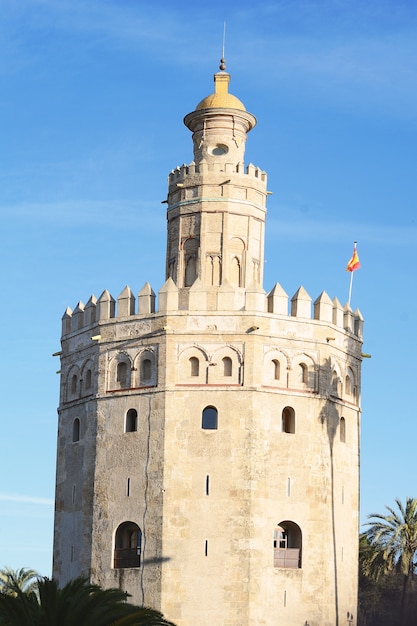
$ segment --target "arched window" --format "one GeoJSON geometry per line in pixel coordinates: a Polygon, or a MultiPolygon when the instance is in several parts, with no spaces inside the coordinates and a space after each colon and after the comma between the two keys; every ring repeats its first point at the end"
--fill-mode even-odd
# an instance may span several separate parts
{"type": "Polygon", "coordinates": [[[117,528],[115,537],[114,560],[114,568],[133,568],[140,567],[140,561],[142,537],[142,533],[138,525],[132,522],[124,522],[117,528]]]}
{"type": "Polygon", "coordinates": [[[274,557],[274,567],[281,568],[301,568],[302,536],[301,529],[297,524],[291,521],[283,521],[279,523],[274,531],[273,547],[274,557]]]}
{"type": "Polygon", "coordinates": [[[199,359],[196,357],[192,357],[189,359],[190,369],[190,375],[193,376],[199,376],[199,359]]]}
{"type": "Polygon", "coordinates": [[[223,374],[225,377],[232,376],[232,359],[229,357],[225,357],[222,359],[223,365],[223,374]]]}
{"type": "Polygon", "coordinates": [[[283,409],[282,414],[282,432],[289,433],[295,433],[295,410],[291,407],[288,406],[283,409]]]}
{"type": "Polygon", "coordinates": [[[73,426],[72,439],[73,442],[78,442],[80,438],[80,420],[77,418],[75,418],[73,422],[73,426]]]}
{"type": "Polygon", "coordinates": [[[137,409],[129,409],[126,414],[125,428],[125,432],[136,432],[137,430],[137,420],[138,414],[136,410],[137,409]]]}
{"type": "Polygon", "coordinates": [[[340,441],[344,443],[346,442],[346,424],[345,419],[346,418],[342,417],[340,419],[339,429],[340,427],[340,441]]]}
{"type": "Polygon", "coordinates": [[[306,364],[301,362],[298,366],[298,381],[302,384],[307,384],[308,380],[308,369],[306,364]]]}
{"type": "Polygon", "coordinates": [[[91,369],[89,369],[86,371],[85,380],[85,385],[86,389],[90,389],[92,385],[92,374],[91,369]]]}
{"type": "Polygon", "coordinates": [[[218,413],[216,408],[212,406],[209,406],[203,409],[202,416],[202,429],[215,430],[218,428],[218,413]]]}
{"type": "Polygon", "coordinates": [[[192,285],[195,281],[197,277],[197,258],[199,246],[199,240],[196,238],[190,238],[185,241],[184,246],[184,266],[185,270],[184,279],[184,284],[186,287],[192,285]]]}
{"type": "Polygon", "coordinates": [[[206,258],[206,280],[207,284],[214,286],[220,286],[221,272],[221,263],[219,255],[208,255],[206,258]]]}
{"type": "Polygon", "coordinates": [[[241,285],[241,268],[239,259],[237,257],[233,257],[231,261],[230,279],[230,283],[236,286],[240,287],[241,285]]]}
{"type": "Polygon", "coordinates": [[[74,395],[78,392],[77,391],[78,378],[76,374],[74,374],[71,379],[71,394],[74,395]]]}
{"type": "Polygon", "coordinates": [[[152,363],[150,359],[148,358],[144,358],[141,363],[141,380],[144,381],[148,381],[151,379],[152,375],[152,363]]]}
{"type": "Polygon", "coordinates": [[[333,372],[331,386],[331,394],[337,397],[340,397],[340,381],[336,372],[333,372]]]}
{"type": "Polygon", "coordinates": [[[120,387],[127,387],[128,374],[128,370],[127,363],[123,362],[119,362],[117,365],[117,381],[120,385],[120,387]]]}
{"type": "Polygon", "coordinates": [[[275,360],[272,360],[272,375],[273,379],[278,380],[280,379],[280,364],[278,360],[277,359],[273,359],[275,360]]]}

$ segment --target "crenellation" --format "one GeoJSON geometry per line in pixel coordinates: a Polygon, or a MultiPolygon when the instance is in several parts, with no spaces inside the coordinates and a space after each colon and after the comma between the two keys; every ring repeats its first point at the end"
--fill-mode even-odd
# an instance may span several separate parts
{"type": "Polygon", "coordinates": [[[182,165],[171,171],[168,177],[169,188],[175,188],[175,186],[180,185],[186,186],[195,184],[195,181],[204,180],[204,176],[208,174],[223,174],[236,175],[240,177],[244,176],[247,184],[251,180],[263,189],[267,186],[267,173],[251,163],[245,167],[243,163],[212,161],[208,162],[204,160],[197,165],[193,160],[189,165],[182,165]]]}
{"type": "Polygon", "coordinates": [[[146,282],[142,288],[138,295],[138,314],[142,314],[147,315],[155,312],[155,304],[156,296],[149,282],[146,282]]]}
{"type": "Polygon", "coordinates": [[[116,301],[111,295],[108,290],[104,290],[99,298],[97,302],[97,309],[98,317],[97,315],[99,321],[114,318],[115,316],[116,301]]]}
{"type": "Polygon", "coordinates": [[[245,311],[264,312],[267,310],[267,299],[266,294],[264,290],[258,282],[253,282],[245,291],[245,311]]]}
{"type": "Polygon", "coordinates": [[[71,327],[71,331],[77,331],[83,328],[84,322],[84,304],[80,300],[74,309],[72,313],[71,327]]]}
{"type": "Polygon", "coordinates": [[[93,293],[90,297],[85,306],[84,313],[84,324],[87,326],[96,322],[96,311],[97,299],[93,293]]]}
{"type": "Polygon", "coordinates": [[[179,297],[179,291],[173,280],[169,277],[163,286],[159,291],[158,298],[159,308],[159,312],[163,312],[174,311],[178,309],[179,297]]]}
{"type": "MultiPolygon", "coordinates": [[[[182,310],[197,311],[209,310],[209,303],[214,302],[214,310],[223,311],[251,311],[258,314],[266,313],[279,316],[301,318],[304,324],[311,316],[311,298],[304,288],[300,287],[291,299],[291,313],[288,312],[288,295],[278,282],[267,295],[259,283],[255,281],[245,289],[237,288],[225,279],[213,294],[205,286],[201,279],[197,278],[190,288],[180,290],[170,277],[159,291],[159,308],[156,310],[156,296],[150,284],[146,282],[137,297],[138,310],[134,309],[136,300],[130,287],[126,286],[120,294],[116,302],[108,291],[104,291],[98,301],[93,294],[85,306],[80,300],[73,312],[68,306],[62,318],[62,335],[78,332],[98,322],[128,317],[139,318],[157,313],[164,313],[178,309],[180,301],[182,310]]],[[[361,338],[363,334],[363,318],[359,310],[353,312],[347,303],[343,308],[337,298],[331,299],[324,290],[314,302],[314,311],[313,320],[328,323],[340,328],[361,338]]]]}
{"type": "Polygon", "coordinates": [[[342,328],[343,328],[344,322],[344,311],[342,306],[339,300],[338,300],[336,296],[333,300],[333,324],[342,328]]]}
{"type": "Polygon", "coordinates": [[[62,335],[65,335],[71,332],[72,308],[68,307],[67,307],[61,319],[62,319],[62,335]]]}
{"type": "Polygon", "coordinates": [[[328,322],[332,323],[333,319],[333,305],[332,301],[328,295],[324,290],[314,302],[314,319],[328,322]]]}
{"type": "Polygon", "coordinates": [[[344,307],[344,312],[343,325],[344,329],[351,333],[355,332],[354,331],[354,318],[352,310],[349,304],[350,303],[346,303],[344,307]]]}
{"type": "Polygon", "coordinates": [[[311,305],[312,299],[306,291],[301,285],[294,295],[291,300],[291,316],[309,319],[311,319],[311,305]]]}
{"type": "Polygon", "coordinates": [[[126,286],[120,294],[117,300],[117,318],[127,317],[135,314],[135,297],[132,291],[129,286],[126,286]]]}
{"type": "Polygon", "coordinates": [[[272,290],[271,290],[267,296],[268,305],[267,309],[269,313],[274,313],[280,315],[288,315],[288,301],[289,297],[288,295],[279,283],[276,283],[272,290]]]}
{"type": "Polygon", "coordinates": [[[363,333],[364,319],[359,309],[357,308],[354,312],[354,332],[361,340],[363,337],[363,333]]]}

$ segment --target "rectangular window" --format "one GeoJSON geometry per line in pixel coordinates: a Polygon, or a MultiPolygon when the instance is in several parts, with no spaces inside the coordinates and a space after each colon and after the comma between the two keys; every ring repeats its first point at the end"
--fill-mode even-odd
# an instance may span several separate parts
{"type": "Polygon", "coordinates": [[[206,485],[205,492],[208,497],[209,493],[209,475],[207,475],[206,478],[206,485]]]}
{"type": "Polygon", "coordinates": [[[128,476],[127,480],[126,489],[126,496],[130,497],[130,479],[128,476]]]}

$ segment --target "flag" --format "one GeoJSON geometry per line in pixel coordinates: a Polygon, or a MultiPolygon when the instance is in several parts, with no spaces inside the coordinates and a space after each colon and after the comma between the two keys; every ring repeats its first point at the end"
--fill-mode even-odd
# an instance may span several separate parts
{"type": "Polygon", "coordinates": [[[356,248],[356,244],[355,242],[354,247],[353,254],[347,265],[346,270],[346,271],[351,272],[352,272],[360,268],[360,263],[356,248]]]}

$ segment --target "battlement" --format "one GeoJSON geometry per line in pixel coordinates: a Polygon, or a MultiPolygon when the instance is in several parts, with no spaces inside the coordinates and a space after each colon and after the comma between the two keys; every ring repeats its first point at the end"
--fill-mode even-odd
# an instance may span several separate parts
{"type": "Polygon", "coordinates": [[[267,176],[266,172],[250,163],[246,167],[243,162],[234,163],[201,161],[197,166],[194,161],[188,165],[184,164],[171,171],[168,177],[168,182],[169,186],[181,184],[185,184],[189,178],[192,185],[196,176],[202,177],[207,173],[220,173],[223,177],[226,175],[234,175],[245,176],[245,184],[248,185],[248,179],[252,179],[254,184],[259,183],[262,188],[265,188],[267,184],[267,176]]]}
{"type": "Polygon", "coordinates": [[[297,319],[305,323],[309,320],[323,322],[328,325],[332,325],[340,331],[345,331],[362,341],[363,333],[363,318],[359,310],[353,311],[347,302],[343,307],[337,298],[331,299],[324,290],[314,302],[302,285],[290,300],[287,294],[278,282],[267,295],[257,283],[244,290],[225,283],[215,290],[217,307],[213,310],[208,310],[206,305],[209,292],[198,278],[190,289],[179,289],[170,277],[158,292],[158,310],[156,306],[156,296],[149,283],[145,283],[136,299],[129,285],[125,287],[116,300],[106,289],[98,299],[92,294],[85,306],[80,300],[72,311],[68,306],[62,318],[62,337],[82,331],[92,325],[113,319],[139,318],[148,317],[152,314],[174,314],[178,312],[206,312],[213,315],[231,313],[269,314],[282,319],[297,319]],[[188,298],[179,298],[182,291],[188,298]],[[183,304],[188,300],[188,307],[183,304]]]}

